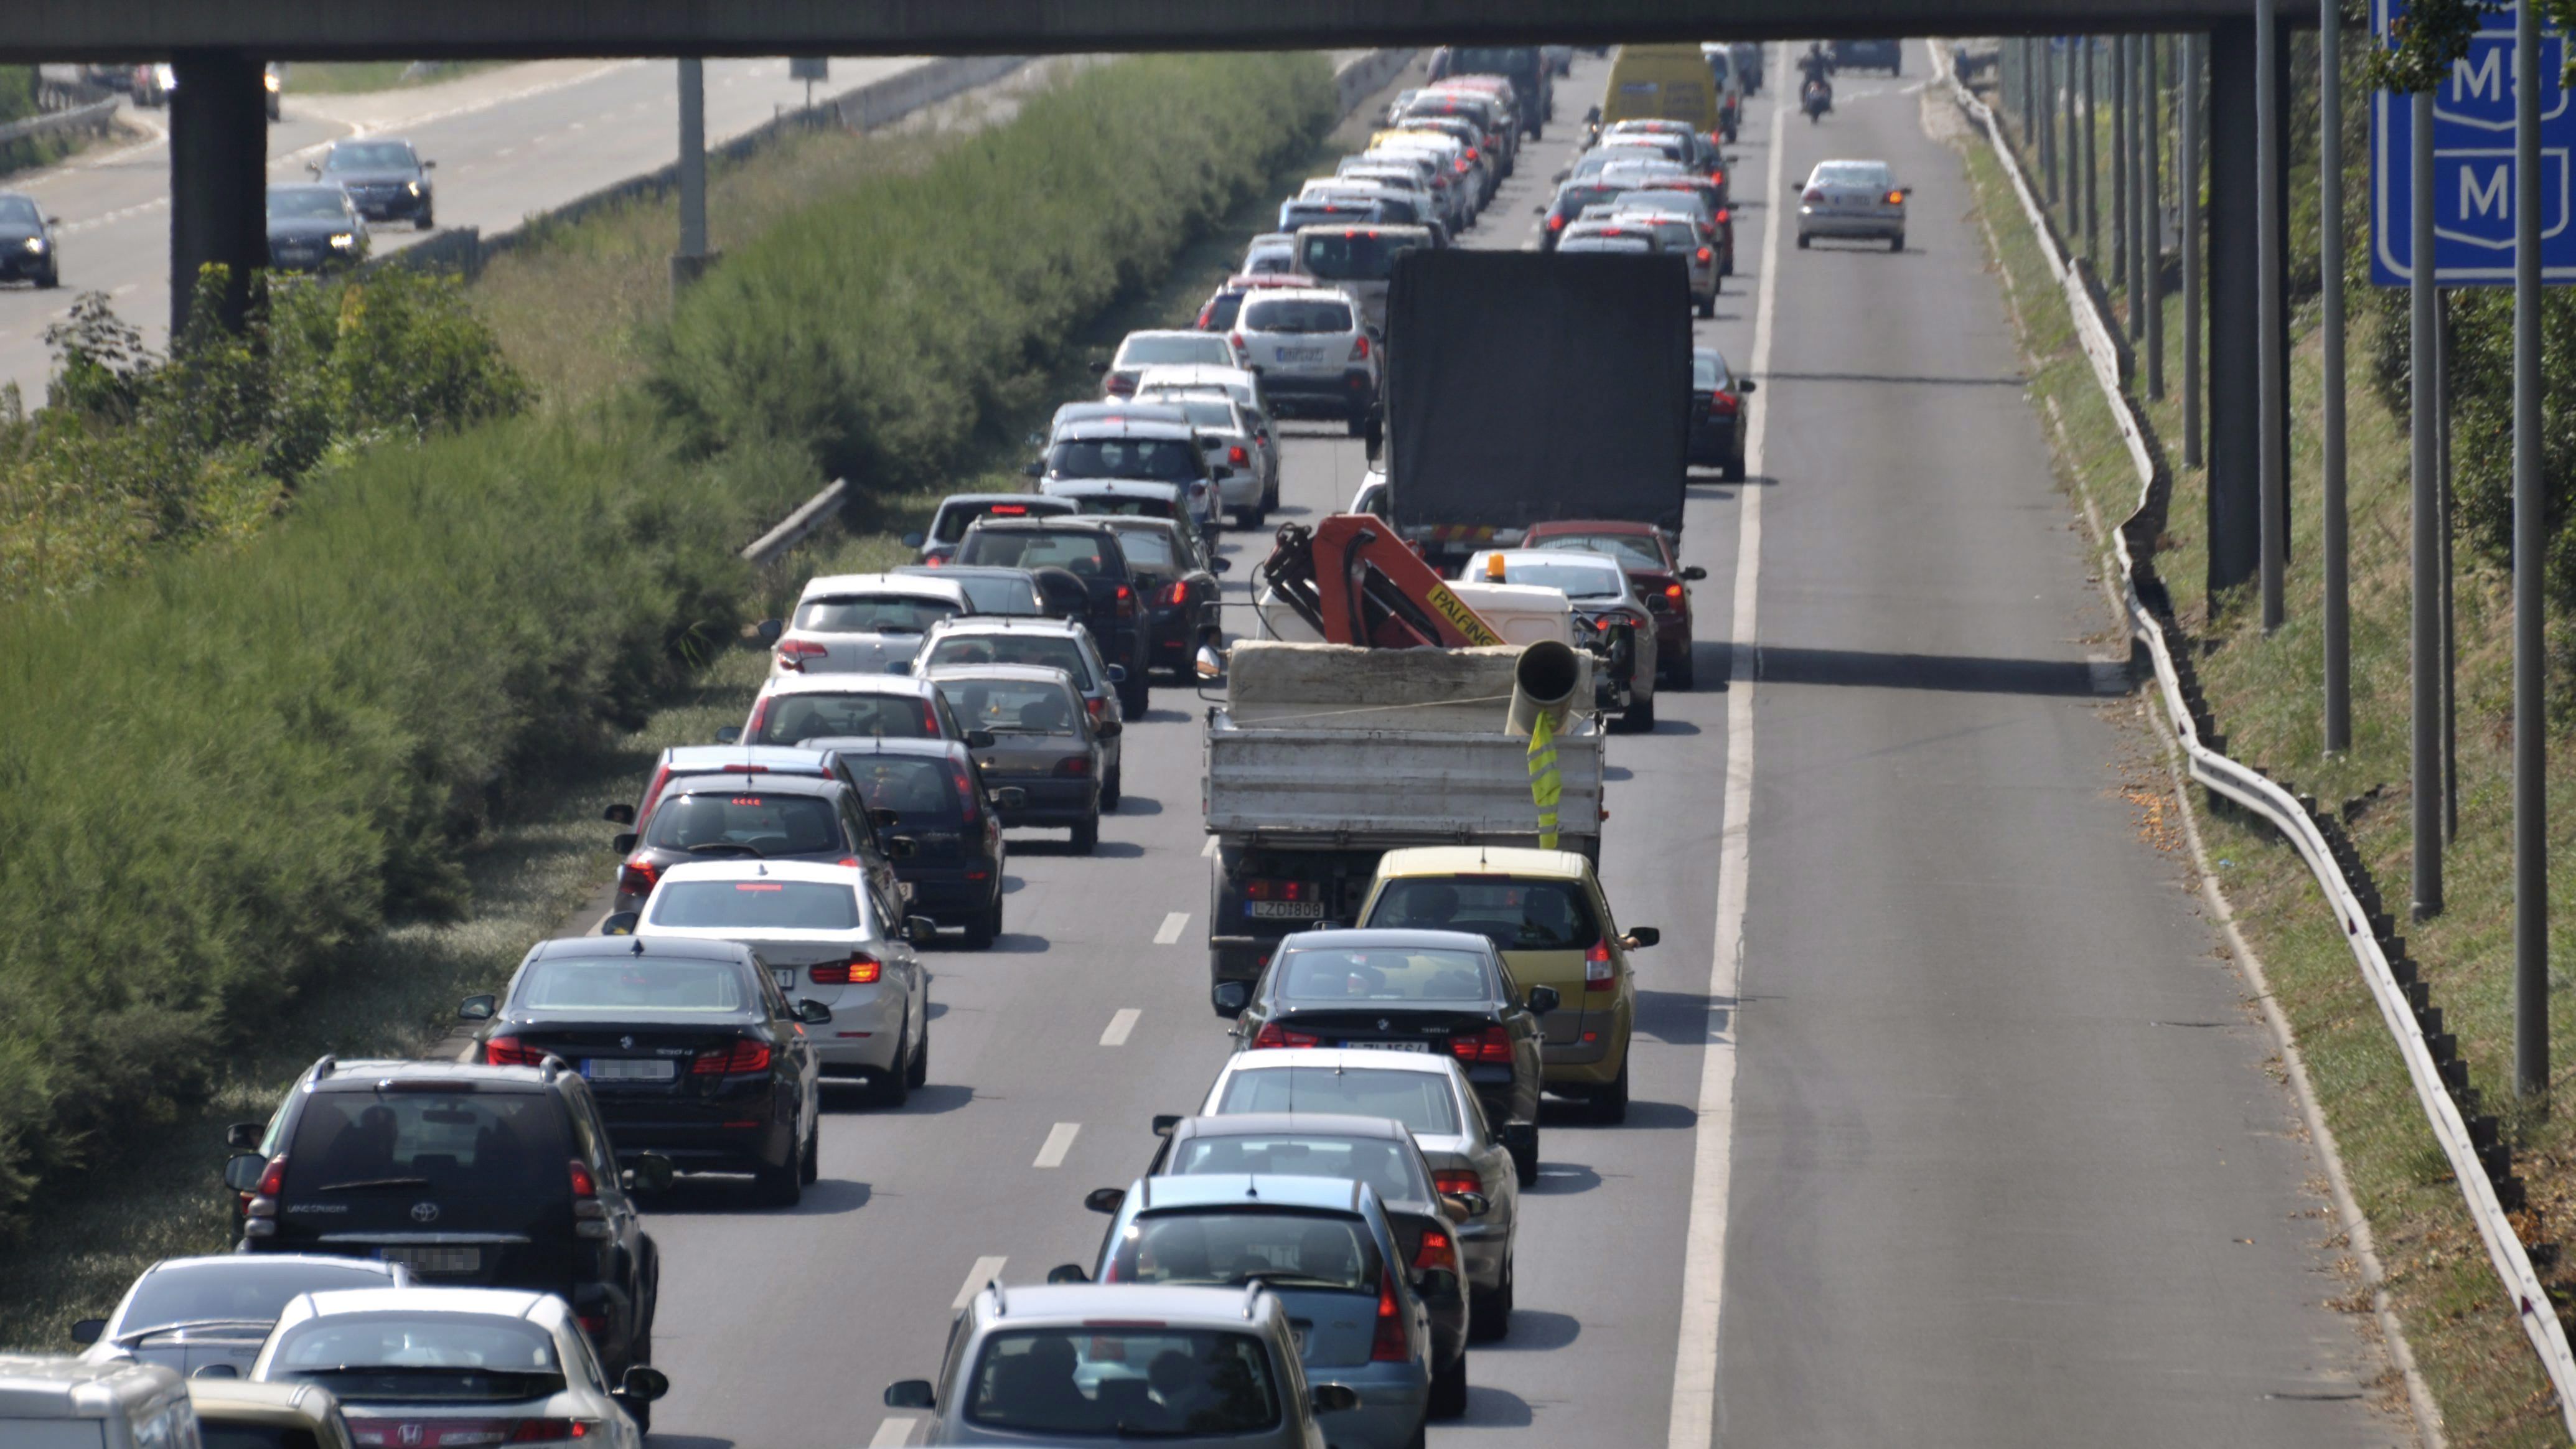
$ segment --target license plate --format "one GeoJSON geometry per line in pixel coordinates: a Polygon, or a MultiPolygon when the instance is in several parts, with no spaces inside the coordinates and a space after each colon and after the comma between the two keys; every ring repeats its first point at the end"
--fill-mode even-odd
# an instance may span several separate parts
{"type": "Polygon", "coordinates": [[[481,1251],[478,1247],[442,1247],[388,1247],[380,1250],[380,1259],[386,1262],[402,1264],[416,1273],[470,1273],[480,1271],[481,1251]]]}
{"type": "Polygon", "coordinates": [[[1276,349],[1278,361],[1283,364],[1306,363],[1321,363],[1325,356],[1325,349],[1318,347],[1280,347],[1276,349]]]}
{"type": "Polygon", "coordinates": [[[1324,903],[1320,902],[1276,901],[1252,901],[1244,903],[1247,917],[1257,919],[1321,919],[1325,913],[1324,903]]]}
{"type": "Polygon", "coordinates": [[[783,992],[795,990],[797,973],[792,969],[773,969],[773,975],[776,983],[783,992]]]}
{"type": "Polygon", "coordinates": [[[1363,1049],[1427,1053],[1431,1050],[1431,1043],[1419,1040],[1369,1040],[1353,1039],[1343,1041],[1338,1045],[1348,1049],[1363,1049]]]}
{"type": "Polygon", "coordinates": [[[653,1059],[584,1059],[582,1066],[583,1076],[594,1080],[609,1081],[670,1081],[676,1075],[673,1061],[653,1059]]]}

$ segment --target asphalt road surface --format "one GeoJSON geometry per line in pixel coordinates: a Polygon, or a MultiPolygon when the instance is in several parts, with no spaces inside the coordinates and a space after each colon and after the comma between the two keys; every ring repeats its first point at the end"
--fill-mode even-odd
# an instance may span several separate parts
{"type": "MultiPolygon", "coordinates": [[[[1663,696],[1655,734],[1614,738],[1603,876],[1623,924],[1661,926],[1662,945],[1643,954],[1633,1109],[1618,1129],[1550,1117],[1520,1248],[1520,1307],[1508,1342],[1472,1351],[1470,1416],[1430,1435],[1445,1445],[1759,1446],[2368,1445],[2412,1437],[2365,1397],[2385,1360],[2326,1299],[2343,1293],[2307,1182],[2319,1172],[2212,933],[2117,789],[2140,737],[2129,699],[2097,697],[2087,657],[2112,622],[2052,474],[1953,153],[1926,135],[1919,87],[1849,76],[1836,114],[1774,134],[1775,89],[1755,103],[1736,154],[1742,267],[1699,336],[1761,379],[1762,447],[1746,486],[1695,478],[1684,552],[1711,573],[1696,590],[1700,691],[1663,696]],[[1825,156],[1887,157],[1915,188],[1908,250],[1794,246],[1789,185],[1825,156]],[[1758,609],[1757,648],[1729,649],[1738,608],[1758,609]]],[[[1199,813],[1199,699],[1167,686],[1129,737],[1126,800],[1090,859],[1068,855],[1055,832],[1015,836],[1006,935],[992,953],[937,956],[931,1086],[894,1113],[835,1100],[821,1139],[822,1181],[793,1213],[755,1210],[722,1183],[691,1185],[653,1219],[666,1263],[655,1355],[674,1380],[654,1442],[677,1449],[833,1449],[909,1442],[918,1419],[879,1406],[886,1381],[935,1371],[952,1309],[989,1275],[1022,1284],[1092,1254],[1106,1221],[1080,1208],[1084,1190],[1129,1181],[1150,1155],[1149,1116],[1194,1107],[1228,1045],[1206,1002],[1207,869],[1199,813]],[[1035,1164],[1063,1125],[1076,1130],[1059,1167],[1035,1164]]],[[[1584,57],[1545,141],[1532,147],[1470,244],[1522,246],[1607,63],[1584,57]]],[[[1358,443],[1306,427],[1288,444],[1284,515],[1309,518],[1342,506],[1364,471],[1358,443]]],[[[1231,543],[1236,597],[1258,540],[1231,543]]]]}
{"type": "MultiPolygon", "coordinates": [[[[331,141],[361,132],[406,138],[435,162],[437,220],[495,231],[621,180],[669,165],[677,156],[676,72],[672,61],[548,61],[478,72],[447,83],[369,95],[295,95],[291,74],[281,120],[270,127],[270,181],[305,182],[305,165],[331,141]]],[[[148,346],[165,345],[168,314],[170,156],[166,141],[155,140],[78,157],[63,167],[0,182],[0,189],[24,191],[61,220],[62,289],[46,293],[15,285],[0,287],[0,382],[17,381],[29,405],[41,403],[51,358],[42,336],[83,291],[107,291],[119,316],[146,329],[148,346]]],[[[717,145],[803,103],[807,87],[788,78],[785,59],[706,61],[706,135],[717,145]]],[[[878,57],[834,59],[815,96],[826,99],[924,61],[878,57]]],[[[401,221],[372,228],[378,253],[413,245],[425,236],[401,221]]],[[[145,127],[167,126],[168,111],[128,112],[145,127]]]]}

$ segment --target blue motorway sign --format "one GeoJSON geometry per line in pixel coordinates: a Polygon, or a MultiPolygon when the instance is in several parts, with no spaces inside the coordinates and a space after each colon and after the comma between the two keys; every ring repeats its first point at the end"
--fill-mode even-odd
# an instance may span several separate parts
{"type": "MultiPolygon", "coordinates": [[[[2434,172],[2429,190],[2436,213],[2435,279],[2442,285],[2509,285],[2513,282],[2515,122],[2512,9],[2486,11],[2481,30],[2435,94],[2434,172]]],[[[2384,286],[2412,281],[2412,97],[2377,91],[2372,100],[2371,160],[2372,278],[2384,286]]],[[[2566,57],[2566,36],[2544,29],[2540,59],[2543,277],[2550,283],[2576,282],[2576,197],[2571,197],[2570,157],[2576,153],[2576,111],[2560,81],[2566,57]]],[[[2373,0],[2373,34],[2387,36],[2391,17],[2404,13],[2403,0],[2373,0]]]]}

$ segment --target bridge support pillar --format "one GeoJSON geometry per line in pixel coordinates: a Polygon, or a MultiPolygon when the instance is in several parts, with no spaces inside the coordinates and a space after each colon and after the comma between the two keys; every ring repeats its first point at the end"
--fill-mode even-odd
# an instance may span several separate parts
{"type": "Polygon", "coordinates": [[[174,339],[184,331],[201,267],[220,263],[231,270],[221,306],[224,325],[237,329],[243,321],[252,271],[267,265],[265,205],[267,128],[263,64],[238,51],[183,51],[174,58],[175,87],[171,94],[171,333],[174,339]]]}
{"type": "MultiPolygon", "coordinates": [[[[2255,26],[2250,18],[2213,25],[2207,41],[2209,182],[2207,215],[2208,541],[2207,585],[2214,590],[2256,579],[2262,558],[2262,463],[2268,428],[2279,457],[2286,458],[2289,421],[2286,387],[2267,416],[2259,365],[2268,326],[2281,356],[2287,356],[2288,318],[2285,304],[2264,315],[2261,280],[2263,264],[2257,211],[2259,172],[2266,171],[2279,184],[2273,204],[2287,215],[2287,127],[2276,125],[2267,137],[2257,121],[2255,26]],[[2260,168],[2258,146],[2273,147],[2273,164],[2260,168]]],[[[2285,548],[2289,532],[2287,488],[2278,495],[2275,539],[2285,548]]],[[[2288,46],[2275,46],[2276,85],[2286,94],[2288,46]]],[[[2284,252],[2273,263],[2286,271],[2286,228],[2274,228],[2274,239],[2284,252]]]]}

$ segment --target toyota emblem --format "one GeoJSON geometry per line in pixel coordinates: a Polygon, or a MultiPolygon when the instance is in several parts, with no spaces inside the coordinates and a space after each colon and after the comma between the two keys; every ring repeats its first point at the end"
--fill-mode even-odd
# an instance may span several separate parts
{"type": "Polygon", "coordinates": [[[410,1210],[410,1216],[417,1223],[427,1224],[436,1221],[440,1214],[440,1208],[435,1202],[421,1201],[413,1205],[410,1210]]]}
{"type": "Polygon", "coordinates": [[[631,1050],[635,1044],[635,1040],[631,1034],[620,1037],[620,1044],[622,1049],[631,1050]]]}
{"type": "Polygon", "coordinates": [[[1378,1021],[1377,1026],[1379,1030],[1384,1031],[1391,1029],[1391,1022],[1387,1019],[1382,1018],[1378,1021]]]}
{"type": "Polygon", "coordinates": [[[396,1435],[398,1443],[405,1445],[419,1445],[425,1443],[425,1425],[417,1422],[405,1422],[400,1425],[396,1435]]]}

